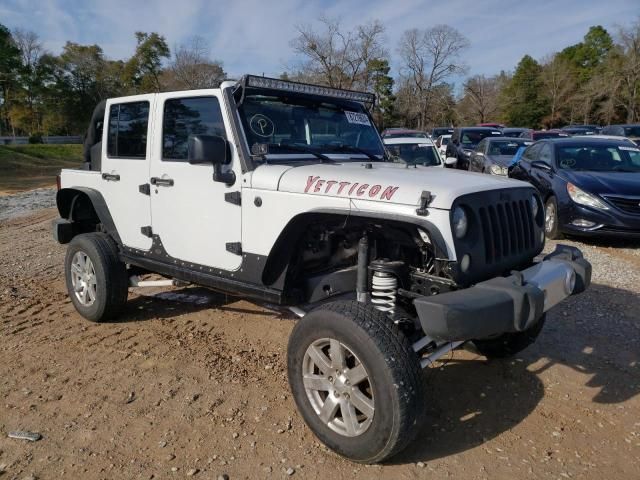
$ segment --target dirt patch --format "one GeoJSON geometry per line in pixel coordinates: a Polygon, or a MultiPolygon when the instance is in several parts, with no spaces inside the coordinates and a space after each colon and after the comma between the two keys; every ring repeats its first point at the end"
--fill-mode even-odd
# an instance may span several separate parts
{"type": "Polygon", "coordinates": [[[295,320],[251,303],[188,288],[161,297],[130,294],[128,308],[117,323],[91,324],[78,317],[67,297],[61,270],[65,248],[54,243],[49,232],[53,208],[0,222],[0,466],[9,480],[34,475],[41,479],[56,478],[110,479],[117,478],[214,478],[226,472],[231,478],[283,478],[293,469],[292,478],[584,478],[637,478],[640,453],[640,333],[638,268],[615,253],[595,244],[584,247],[595,268],[593,289],[553,310],[538,342],[513,360],[489,362],[472,351],[457,351],[424,374],[428,384],[427,423],[412,447],[385,466],[360,466],[339,458],[318,443],[297,414],[286,382],[285,355],[287,339],[295,320]],[[44,438],[34,443],[6,438],[14,430],[38,431],[44,438]]]}

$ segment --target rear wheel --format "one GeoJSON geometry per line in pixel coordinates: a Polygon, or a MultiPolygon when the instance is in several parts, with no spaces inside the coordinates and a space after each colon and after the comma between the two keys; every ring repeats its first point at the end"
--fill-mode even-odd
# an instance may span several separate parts
{"type": "Polygon", "coordinates": [[[401,451],[414,437],[420,426],[424,407],[422,377],[419,361],[408,340],[389,319],[386,315],[370,306],[354,302],[335,302],[315,309],[298,322],[291,335],[288,347],[288,372],[291,389],[298,408],[305,421],[317,437],[331,449],[355,462],[368,463],[380,462],[401,451]]]}
{"type": "Polygon", "coordinates": [[[522,332],[506,333],[495,338],[482,340],[474,340],[473,342],[479,352],[488,358],[503,358],[515,355],[534,343],[544,327],[546,317],[546,313],[537,323],[530,328],[522,332]]]}
{"type": "Polygon", "coordinates": [[[115,317],[126,303],[128,291],[128,279],[125,264],[119,260],[117,247],[114,241],[104,233],[89,233],[76,236],[70,243],[66,253],[65,264],[66,283],[69,295],[76,309],[82,316],[91,321],[98,322],[104,321],[115,317]]]}
{"type": "Polygon", "coordinates": [[[545,204],[545,233],[548,238],[555,240],[562,239],[562,235],[558,228],[559,227],[558,216],[558,208],[556,198],[552,196],[547,201],[545,204]]]}

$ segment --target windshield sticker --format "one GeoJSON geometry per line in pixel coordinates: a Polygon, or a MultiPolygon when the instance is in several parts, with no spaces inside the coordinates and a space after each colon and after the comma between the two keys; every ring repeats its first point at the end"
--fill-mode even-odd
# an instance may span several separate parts
{"type": "Polygon", "coordinates": [[[430,144],[424,143],[420,143],[419,142],[418,147],[423,147],[425,148],[430,146],[430,144]]]}
{"type": "Polygon", "coordinates": [[[309,176],[306,182],[304,193],[318,193],[351,196],[374,198],[382,200],[391,200],[394,194],[400,188],[397,186],[388,186],[384,187],[378,184],[370,185],[366,183],[362,184],[357,182],[353,183],[348,181],[328,180],[322,179],[318,176],[309,176]]]}
{"type": "Polygon", "coordinates": [[[251,119],[249,123],[250,128],[252,132],[259,136],[264,137],[269,137],[273,135],[275,127],[273,121],[264,115],[260,114],[255,114],[251,119]]]}
{"type": "Polygon", "coordinates": [[[623,151],[640,152],[640,148],[623,146],[618,146],[618,149],[623,151]]]}
{"type": "Polygon", "coordinates": [[[576,163],[575,159],[571,158],[567,158],[569,159],[564,159],[560,161],[560,166],[564,168],[571,168],[575,166],[577,164],[576,163]]]}
{"type": "Polygon", "coordinates": [[[494,135],[502,135],[502,132],[498,131],[492,131],[491,134],[494,135]]]}
{"type": "Polygon", "coordinates": [[[357,112],[345,111],[345,114],[348,122],[352,124],[357,124],[371,126],[369,119],[366,114],[357,112]]]}

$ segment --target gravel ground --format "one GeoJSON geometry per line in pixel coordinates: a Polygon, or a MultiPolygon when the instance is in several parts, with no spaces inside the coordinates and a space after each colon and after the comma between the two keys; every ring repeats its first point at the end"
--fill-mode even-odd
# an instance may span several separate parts
{"type": "Polygon", "coordinates": [[[55,205],[56,188],[42,188],[9,195],[0,195],[0,221],[5,220],[26,214],[40,209],[54,207],[55,205]]]}
{"type": "Polygon", "coordinates": [[[549,313],[545,328],[537,343],[512,359],[490,362],[470,348],[457,351],[424,374],[429,393],[426,424],[411,447],[385,466],[359,466],[334,455],[316,441],[297,413],[286,382],[286,342],[295,320],[260,306],[189,287],[154,296],[130,294],[128,307],[118,322],[92,325],[79,317],[67,297],[62,272],[64,248],[52,242],[49,230],[56,211],[47,209],[0,222],[0,479],[65,478],[100,479],[127,478],[239,478],[397,479],[438,478],[490,479],[536,478],[567,479],[636,479],[640,477],[640,252],[633,243],[565,242],[579,246],[594,266],[593,285],[587,293],[573,297],[549,313]],[[33,443],[6,437],[13,430],[38,431],[44,438],[33,443]]]}

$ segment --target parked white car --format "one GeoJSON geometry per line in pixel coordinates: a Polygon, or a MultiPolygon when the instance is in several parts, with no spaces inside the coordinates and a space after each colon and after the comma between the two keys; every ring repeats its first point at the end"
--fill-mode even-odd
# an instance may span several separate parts
{"type": "MultiPolygon", "coordinates": [[[[323,443],[343,456],[362,463],[381,462],[406,448],[419,430],[427,398],[421,370],[469,340],[487,357],[511,356],[530,345],[541,332],[547,310],[589,286],[591,267],[577,248],[565,246],[535,262],[544,245],[544,207],[538,192],[530,184],[505,178],[391,162],[369,113],[374,95],[248,75],[237,81],[226,81],[217,89],[165,92],[110,99],[95,110],[87,136],[85,169],[63,169],[56,200],[60,218],[53,222],[55,240],[68,246],[64,264],[68,295],[79,314],[96,323],[117,317],[125,307],[129,288],[188,282],[292,311],[302,318],[293,327],[287,350],[288,377],[293,398],[307,425],[323,443]],[[166,280],[144,280],[146,273],[162,274],[166,280]]],[[[425,138],[421,147],[434,162],[439,156],[425,138]]]]}
{"type": "Polygon", "coordinates": [[[448,134],[446,135],[442,135],[438,137],[435,141],[435,144],[442,158],[445,158],[447,146],[449,143],[451,139],[452,135],[448,134]]]}
{"type": "Polygon", "coordinates": [[[432,167],[444,167],[444,162],[433,141],[429,139],[410,137],[401,137],[397,138],[383,138],[384,145],[393,156],[410,165],[418,165],[432,167]]]}

